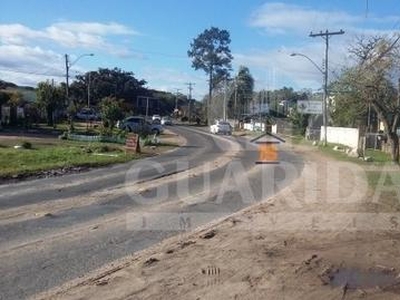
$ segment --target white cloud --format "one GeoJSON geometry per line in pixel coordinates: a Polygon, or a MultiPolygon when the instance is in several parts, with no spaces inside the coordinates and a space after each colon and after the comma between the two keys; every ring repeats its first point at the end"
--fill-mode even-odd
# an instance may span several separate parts
{"type": "Polygon", "coordinates": [[[194,83],[192,97],[198,100],[202,100],[203,96],[206,95],[208,90],[206,76],[199,71],[191,74],[186,72],[183,72],[174,68],[169,68],[147,67],[142,71],[141,77],[148,81],[148,85],[150,88],[176,93],[176,89],[179,89],[181,94],[188,94],[187,83],[191,82],[194,83]]]}
{"type": "Polygon", "coordinates": [[[301,6],[276,2],[277,3],[266,3],[258,9],[252,14],[249,22],[251,26],[264,29],[267,33],[274,34],[303,33],[313,31],[318,31],[322,28],[339,28],[353,26],[362,20],[361,17],[349,15],[348,13],[339,11],[320,11],[301,6]]]}
{"type": "Polygon", "coordinates": [[[63,46],[71,48],[81,47],[93,49],[99,49],[106,48],[107,45],[102,36],[89,34],[83,31],[81,32],[76,32],[68,30],[63,29],[55,26],[52,26],[46,29],[47,38],[63,46]]]}
{"type": "MultiPolygon", "coordinates": [[[[98,53],[104,53],[119,57],[136,57],[137,55],[124,45],[113,40],[114,36],[119,36],[130,37],[139,33],[121,24],[115,23],[79,22],[59,22],[40,29],[36,29],[30,28],[21,24],[0,24],[0,78],[12,81],[18,84],[25,84],[29,83],[34,85],[38,82],[46,79],[53,78],[63,80],[63,74],[65,74],[65,59],[59,50],[65,48],[76,49],[98,53]]],[[[78,65],[74,68],[79,70],[78,65]]],[[[61,50],[64,53],[69,51],[61,50]]]]}
{"type": "Polygon", "coordinates": [[[399,17],[389,16],[381,17],[371,16],[366,18],[364,14],[357,15],[338,10],[324,10],[298,5],[275,2],[264,4],[254,11],[249,20],[250,27],[257,28],[268,34],[278,36],[274,41],[284,41],[285,47],[279,45],[273,46],[268,49],[256,49],[234,54],[235,59],[234,64],[248,66],[256,79],[256,88],[279,88],[286,84],[292,84],[294,88],[310,87],[316,89],[322,85],[322,74],[307,58],[299,56],[291,57],[290,54],[295,52],[307,55],[315,64],[322,68],[325,46],[325,39],[308,37],[310,32],[317,33],[328,28],[331,31],[345,30],[345,34],[341,36],[335,36],[330,39],[329,58],[329,79],[334,79],[333,73],[338,73],[344,66],[348,66],[353,62],[349,57],[348,48],[354,41],[356,36],[387,35],[391,36],[396,33],[393,23],[399,24],[399,17]]]}
{"type": "Polygon", "coordinates": [[[55,24],[51,26],[65,31],[78,32],[85,32],[86,34],[97,35],[137,35],[140,33],[121,24],[113,22],[108,23],[88,22],[60,22],[55,24]]]}
{"type": "Polygon", "coordinates": [[[370,30],[377,32],[376,25],[399,23],[399,17],[395,16],[375,17],[373,16],[366,19],[365,15],[353,15],[343,11],[337,10],[321,10],[293,4],[287,4],[279,2],[272,3],[267,3],[261,6],[252,13],[249,22],[250,26],[263,29],[267,34],[303,34],[311,32],[318,32],[325,29],[338,30],[342,28],[352,32],[358,33],[370,30]],[[364,27],[367,22],[371,28],[364,27]]]}
{"type": "Polygon", "coordinates": [[[123,25],[116,23],[62,22],[58,22],[42,29],[37,30],[18,24],[0,24],[0,40],[2,44],[17,45],[29,45],[33,43],[47,42],[50,41],[58,45],[71,48],[83,47],[89,49],[96,49],[111,52],[115,49],[118,51],[128,51],[123,46],[113,43],[106,40],[117,35],[138,35],[139,33],[123,25]]]}
{"type": "Polygon", "coordinates": [[[50,50],[45,50],[37,46],[35,47],[29,47],[17,45],[2,45],[0,48],[0,65],[4,68],[14,68],[18,71],[22,71],[34,73],[43,73],[47,72],[52,71],[51,75],[55,75],[56,70],[59,69],[55,66],[59,66],[61,61],[61,55],[58,54],[50,50]]]}
{"type": "MultiPolygon", "coordinates": [[[[260,51],[255,50],[243,53],[234,53],[235,60],[234,62],[235,68],[242,65],[249,67],[250,71],[256,80],[255,90],[266,89],[278,89],[285,85],[292,85],[294,89],[310,88],[317,89],[321,87],[322,83],[322,73],[318,68],[323,69],[323,61],[324,45],[321,41],[320,45],[314,43],[298,48],[285,48],[260,51]],[[315,63],[315,65],[306,58],[301,56],[291,56],[292,53],[297,53],[306,54],[309,59],[315,63]]],[[[330,51],[329,58],[330,65],[329,68],[331,77],[332,72],[342,68],[348,62],[346,56],[339,47],[334,51],[330,51]]]]}
{"type": "Polygon", "coordinates": [[[76,22],[63,22],[61,23],[56,23],[48,27],[44,30],[49,38],[58,43],[64,46],[67,46],[73,48],[77,46],[94,49],[103,49],[109,52],[116,48],[117,49],[121,47],[112,43],[108,43],[106,40],[107,37],[118,35],[137,35],[138,33],[121,24],[113,23],[108,23],[104,24],[100,23],[76,22]]]}
{"type": "Polygon", "coordinates": [[[19,24],[0,24],[0,42],[3,44],[11,44],[11,45],[15,44],[20,45],[25,44],[27,39],[32,40],[38,38],[42,38],[44,37],[43,33],[29,28],[23,25],[19,24]]]}
{"type": "Polygon", "coordinates": [[[51,50],[44,49],[38,46],[30,47],[31,46],[11,45],[0,45],[0,78],[4,80],[12,82],[19,85],[28,85],[35,86],[38,82],[53,79],[57,82],[65,81],[65,60],[64,56],[51,50]]]}

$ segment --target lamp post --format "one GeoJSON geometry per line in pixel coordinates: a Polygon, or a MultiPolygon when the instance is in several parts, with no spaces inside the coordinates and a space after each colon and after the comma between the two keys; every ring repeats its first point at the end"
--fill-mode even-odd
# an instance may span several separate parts
{"type": "Polygon", "coordinates": [[[323,76],[323,110],[322,114],[323,116],[324,136],[323,145],[326,146],[327,144],[327,110],[328,86],[327,88],[328,82],[328,74],[327,61],[325,62],[326,66],[323,71],[311,58],[310,59],[307,55],[299,53],[293,53],[289,55],[292,56],[301,56],[305,58],[314,65],[317,69],[323,76]]]}
{"type": "Polygon", "coordinates": [[[68,107],[70,105],[69,96],[69,71],[72,66],[79,60],[83,57],[88,56],[94,56],[93,52],[88,54],[83,54],[79,56],[72,62],[70,62],[70,59],[68,54],[65,54],[65,58],[66,76],[66,103],[68,107]]]}
{"type": "Polygon", "coordinates": [[[226,110],[227,94],[227,78],[225,78],[224,83],[224,89],[223,106],[223,120],[226,121],[226,110]]]}
{"type": "Polygon", "coordinates": [[[90,110],[90,99],[91,95],[90,93],[91,77],[91,72],[88,72],[88,76],[87,91],[87,105],[90,110]]]}

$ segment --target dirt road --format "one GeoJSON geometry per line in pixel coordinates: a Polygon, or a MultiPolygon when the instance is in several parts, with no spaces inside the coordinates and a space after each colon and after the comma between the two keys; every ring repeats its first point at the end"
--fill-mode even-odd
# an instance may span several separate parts
{"type": "Polygon", "coordinates": [[[360,166],[348,163],[340,163],[324,156],[314,149],[307,147],[296,147],[295,151],[306,159],[302,175],[294,184],[265,201],[191,233],[174,237],[139,253],[115,262],[85,277],[71,282],[37,297],[43,299],[219,299],[400,299],[400,244],[398,226],[398,203],[385,202],[386,193],[374,194],[366,183],[365,174],[360,166]]]}

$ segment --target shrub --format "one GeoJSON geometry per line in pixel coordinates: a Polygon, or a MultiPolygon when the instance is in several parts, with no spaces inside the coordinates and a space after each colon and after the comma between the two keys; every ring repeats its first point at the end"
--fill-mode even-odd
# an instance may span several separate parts
{"type": "Polygon", "coordinates": [[[60,135],[59,134],[58,139],[63,140],[67,140],[68,138],[68,133],[69,132],[65,131],[60,135]]]}
{"type": "Polygon", "coordinates": [[[32,149],[32,144],[30,142],[26,141],[24,141],[23,143],[22,141],[21,147],[25,149],[32,149]]]}

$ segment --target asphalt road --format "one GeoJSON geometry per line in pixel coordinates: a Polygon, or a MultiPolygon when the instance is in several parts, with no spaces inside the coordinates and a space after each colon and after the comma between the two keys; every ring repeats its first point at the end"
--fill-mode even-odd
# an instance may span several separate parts
{"type": "Polygon", "coordinates": [[[212,136],[197,129],[175,126],[172,130],[186,138],[188,144],[178,149],[156,157],[94,170],[84,173],[67,175],[62,177],[36,180],[0,186],[0,275],[0,299],[23,299],[78,277],[105,264],[145,248],[168,237],[204,224],[237,211],[269,196],[295,179],[302,167],[302,160],[285,150],[280,153],[281,165],[255,165],[258,155],[255,147],[246,138],[227,136],[212,136]]]}

